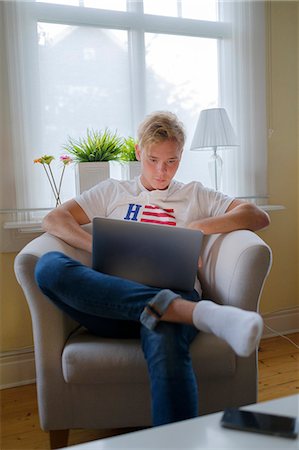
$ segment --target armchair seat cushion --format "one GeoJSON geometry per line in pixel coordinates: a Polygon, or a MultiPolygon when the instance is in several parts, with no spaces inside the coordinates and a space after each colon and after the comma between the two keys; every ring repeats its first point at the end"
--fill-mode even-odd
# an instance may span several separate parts
{"type": "Polygon", "coordinates": [[[77,333],[70,337],[65,346],[63,351],[62,358],[63,376],[67,383],[82,384],[113,384],[132,383],[136,382],[143,383],[148,383],[148,378],[146,365],[141,348],[138,344],[138,340],[132,339],[120,339],[103,338],[93,335],[82,327],[77,333]]]}
{"type": "MultiPolygon", "coordinates": [[[[63,375],[66,383],[81,384],[128,384],[135,383],[148,384],[148,376],[146,364],[138,339],[120,339],[103,338],[90,334],[87,330],[81,328],[68,339],[63,351],[62,358],[63,375]]],[[[234,376],[236,369],[236,358],[234,353],[226,343],[212,335],[204,333],[199,333],[191,347],[194,365],[202,379],[220,378],[234,376]]]]}

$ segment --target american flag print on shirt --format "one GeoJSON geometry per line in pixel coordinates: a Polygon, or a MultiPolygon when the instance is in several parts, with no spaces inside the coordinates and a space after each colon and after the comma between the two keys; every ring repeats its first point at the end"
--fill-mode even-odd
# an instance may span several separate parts
{"type": "Polygon", "coordinates": [[[154,205],[145,205],[142,211],[140,222],[144,222],[158,224],[162,224],[167,225],[176,226],[176,222],[174,214],[174,210],[171,208],[164,209],[154,205]]]}
{"type": "Polygon", "coordinates": [[[129,204],[127,212],[123,220],[129,220],[157,224],[165,225],[176,226],[176,221],[173,208],[167,208],[165,209],[155,205],[148,204],[144,206],[137,204],[129,204]]]}

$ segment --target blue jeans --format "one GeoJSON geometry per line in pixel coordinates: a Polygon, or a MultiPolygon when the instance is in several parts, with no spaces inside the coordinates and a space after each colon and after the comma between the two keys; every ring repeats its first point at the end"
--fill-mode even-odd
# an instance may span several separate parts
{"type": "Polygon", "coordinates": [[[165,289],[160,289],[147,286],[131,281],[97,272],[59,252],[49,252],[41,257],[37,264],[35,272],[36,281],[43,293],[58,307],[93,333],[102,337],[121,338],[140,338],[145,358],[147,362],[151,385],[152,403],[152,414],[154,426],[198,416],[198,398],[197,385],[188,348],[198,332],[194,326],[164,322],[160,318],[174,299],[180,297],[194,301],[199,301],[199,295],[195,290],[191,292],[175,292],[165,289]]]}

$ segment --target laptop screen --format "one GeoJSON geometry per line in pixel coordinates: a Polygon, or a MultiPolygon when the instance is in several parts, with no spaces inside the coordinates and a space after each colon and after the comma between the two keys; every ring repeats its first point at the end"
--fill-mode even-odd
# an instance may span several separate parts
{"type": "Polygon", "coordinates": [[[198,230],[162,225],[158,225],[98,217],[93,219],[93,244],[92,267],[101,272],[131,280],[147,285],[155,287],[186,291],[193,290],[198,267],[198,261],[202,243],[203,233],[198,230]]]}

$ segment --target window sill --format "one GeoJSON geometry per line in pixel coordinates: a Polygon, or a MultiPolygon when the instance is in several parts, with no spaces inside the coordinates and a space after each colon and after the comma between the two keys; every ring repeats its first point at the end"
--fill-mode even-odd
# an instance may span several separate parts
{"type": "Polygon", "coordinates": [[[3,253],[18,252],[29,242],[40,235],[43,231],[41,226],[43,218],[52,208],[42,208],[40,209],[6,209],[0,210],[0,224],[1,228],[0,232],[1,236],[0,245],[0,251],[3,253]]]}
{"type": "Polygon", "coordinates": [[[242,197],[234,197],[237,199],[244,200],[248,202],[252,202],[253,203],[263,210],[267,212],[282,210],[286,210],[285,206],[281,205],[269,204],[264,204],[261,202],[267,200],[268,197],[264,196],[263,197],[253,196],[244,196],[242,197]]]}
{"type": "Polygon", "coordinates": [[[3,225],[3,229],[8,230],[18,230],[18,232],[23,233],[42,232],[42,222],[41,220],[39,221],[27,221],[21,222],[23,221],[9,222],[4,222],[3,225]]]}
{"type": "MultiPolygon", "coordinates": [[[[43,232],[42,227],[42,218],[53,208],[46,208],[42,209],[10,210],[0,210],[1,226],[1,237],[0,250],[2,253],[13,252],[18,252],[29,242],[43,232]]],[[[260,208],[267,212],[272,212],[286,209],[283,205],[259,205],[260,208]]]]}
{"type": "Polygon", "coordinates": [[[285,210],[286,209],[285,206],[281,205],[258,205],[259,207],[260,208],[265,211],[268,212],[281,210],[285,210]]]}

